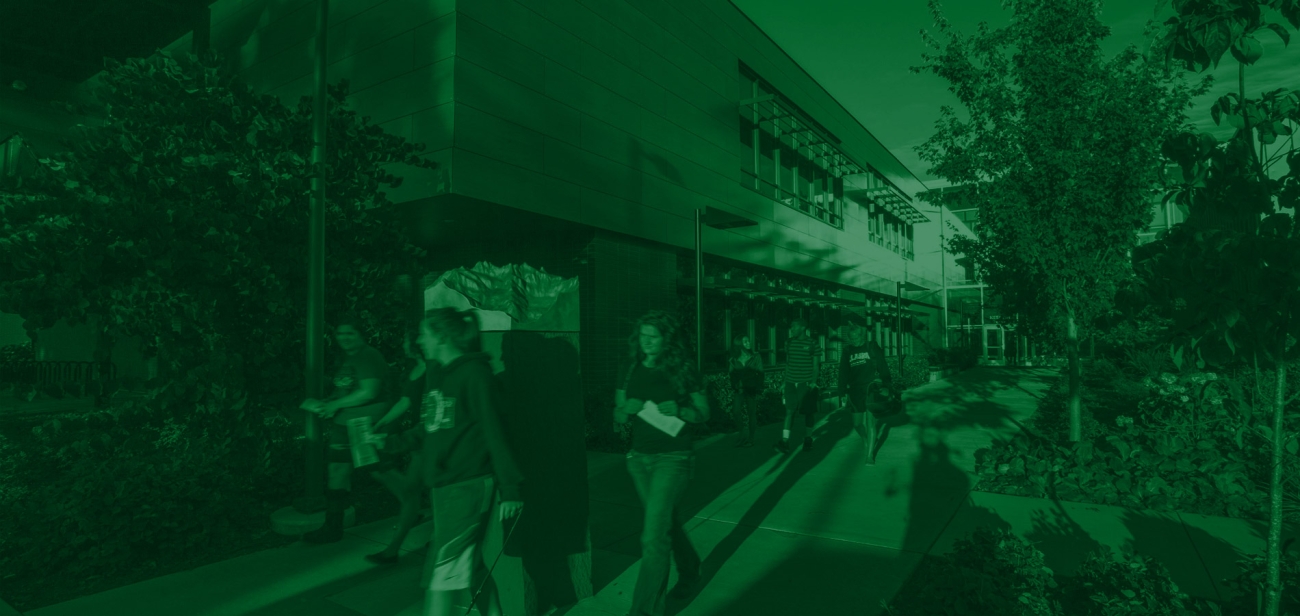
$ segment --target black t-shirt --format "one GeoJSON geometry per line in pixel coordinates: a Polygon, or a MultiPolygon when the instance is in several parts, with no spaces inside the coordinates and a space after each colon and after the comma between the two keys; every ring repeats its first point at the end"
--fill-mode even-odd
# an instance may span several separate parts
{"type": "MultiPolygon", "coordinates": [[[[646,368],[643,363],[638,362],[631,371],[626,383],[626,398],[653,402],[657,404],[667,401],[675,401],[679,406],[691,406],[690,391],[678,392],[667,372],[659,368],[646,368]]],[[[631,417],[632,427],[632,449],[640,453],[650,454],[692,450],[692,424],[686,424],[675,438],[649,424],[638,416],[631,417]]],[[[688,389],[699,392],[701,380],[691,368],[687,378],[688,389]]],[[[627,374],[629,370],[625,367],[622,373],[627,374]]]]}
{"type": "Polygon", "coordinates": [[[862,396],[866,394],[871,383],[880,379],[885,385],[892,385],[892,376],[885,361],[884,352],[878,344],[870,340],[860,346],[846,345],[841,351],[839,383],[839,391],[841,395],[849,394],[855,396],[862,396]]]}
{"type": "Polygon", "coordinates": [[[389,393],[392,387],[390,370],[382,354],[367,344],[353,354],[341,353],[336,363],[336,369],[333,379],[334,390],[329,399],[338,399],[350,394],[358,389],[362,380],[369,379],[380,379],[380,388],[374,399],[359,406],[385,402],[389,400],[389,393]]]}

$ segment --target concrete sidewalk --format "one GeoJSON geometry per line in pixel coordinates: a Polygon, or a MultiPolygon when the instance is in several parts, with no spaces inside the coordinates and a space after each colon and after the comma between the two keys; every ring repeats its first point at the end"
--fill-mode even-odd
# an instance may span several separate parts
{"type": "MultiPolygon", "coordinates": [[[[980,525],[1009,528],[1039,544],[1054,571],[1068,575],[1087,553],[1102,546],[1136,549],[1165,561],[1182,589],[1196,596],[1219,598],[1218,580],[1233,574],[1237,555],[1262,550],[1263,524],[1223,518],[1155,513],[974,492],[974,452],[999,436],[1009,436],[1033,413],[1036,401],[1058,372],[1054,370],[982,367],[907,392],[908,424],[892,429],[874,467],[864,466],[864,453],[846,413],[833,412],[814,427],[815,447],[780,456],[770,448],[779,436],[780,425],[760,427],[756,448],[735,449],[729,436],[699,443],[697,474],[682,504],[691,516],[687,529],[704,562],[705,587],[680,615],[872,615],[895,593],[925,553],[945,553],[954,541],[980,525]]],[[[350,529],[344,542],[326,546],[295,545],[254,554],[30,612],[28,616],[232,614],[416,616],[423,595],[416,585],[423,554],[409,555],[400,566],[375,568],[361,557],[380,548],[392,525],[392,520],[350,529]]],[[[594,597],[555,613],[573,616],[621,616],[627,612],[639,567],[641,507],[619,455],[589,454],[594,597]]],[[[408,537],[408,549],[422,544],[429,530],[424,526],[408,537]]],[[[791,440],[802,443],[802,421],[796,421],[791,440]]]]}

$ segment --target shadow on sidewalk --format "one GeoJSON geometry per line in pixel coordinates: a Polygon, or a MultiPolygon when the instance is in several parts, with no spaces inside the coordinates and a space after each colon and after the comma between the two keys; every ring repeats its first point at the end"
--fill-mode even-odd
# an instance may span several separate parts
{"type": "MultiPolygon", "coordinates": [[[[789,490],[812,469],[824,461],[834,444],[852,433],[852,423],[847,413],[835,412],[821,428],[814,431],[813,436],[816,445],[810,452],[797,447],[792,454],[785,454],[774,463],[773,470],[780,468],[775,479],[769,484],[727,535],[713,549],[702,563],[702,589],[706,589],[711,581],[722,567],[760,526],[789,490]]],[[[736,611],[729,610],[724,613],[758,614],[763,612],[737,606],[736,611]]],[[[772,593],[758,593],[764,597],[752,599],[761,602],[772,598],[772,593]]],[[[826,518],[825,509],[818,508],[823,512],[811,520],[815,526],[819,518],[826,518]]],[[[789,579],[771,588],[788,589],[789,579]]],[[[854,569],[846,561],[844,571],[854,569]]],[[[693,515],[699,511],[697,507],[689,511],[693,515]]],[[[792,429],[792,444],[797,442],[792,429]]],[[[756,593],[739,593],[744,597],[756,593]]],[[[719,448],[715,445],[711,453],[715,453],[719,448]]],[[[782,593],[798,595],[802,593],[782,593]]],[[[719,485],[711,482],[711,486],[719,485]]]]}

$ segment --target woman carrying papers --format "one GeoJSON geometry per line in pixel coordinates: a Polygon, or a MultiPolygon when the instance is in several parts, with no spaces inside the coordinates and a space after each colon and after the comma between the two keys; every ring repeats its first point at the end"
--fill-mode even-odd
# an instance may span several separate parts
{"type": "Polygon", "coordinates": [[[614,420],[621,424],[632,421],[632,450],[627,456],[628,469],[646,511],[642,537],[642,565],[633,593],[631,614],[635,616],[661,616],[666,613],[665,597],[671,559],[677,563],[679,583],[668,596],[678,601],[694,595],[700,580],[700,558],[684,532],[682,518],[676,506],[693,473],[694,458],[689,425],[708,421],[709,409],[703,390],[703,380],[692,358],[677,320],[666,312],[652,311],[641,318],[629,340],[629,364],[622,369],[623,383],[616,393],[614,420]]]}

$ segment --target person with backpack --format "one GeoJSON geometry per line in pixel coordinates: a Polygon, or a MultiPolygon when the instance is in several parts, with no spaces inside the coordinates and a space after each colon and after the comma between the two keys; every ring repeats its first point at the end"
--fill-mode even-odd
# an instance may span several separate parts
{"type": "MultiPolygon", "coordinates": [[[[786,367],[784,377],[784,400],[786,411],[781,440],[775,445],[775,450],[783,454],[791,453],[790,435],[794,417],[804,406],[809,395],[814,393],[814,389],[820,369],[820,361],[822,350],[819,344],[809,333],[807,321],[798,317],[791,323],[786,348],[786,367]]],[[[813,445],[811,430],[816,418],[812,413],[805,413],[805,429],[804,450],[808,451],[813,445]]]]}
{"type": "Polygon", "coordinates": [[[729,370],[733,396],[734,411],[739,417],[740,431],[736,447],[753,447],[753,435],[756,430],[756,416],[759,397],[762,393],[764,382],[763,364],[760,355],[754,349],[750,336],[742,335],[734,338],[729,363],[729,370]]]}
{"type": "Polygon", "coordinates": [[[892,399],[896,397],[889,368],[886,362],[884,352],[877,342],[867,340],[866,320],[861,316],[851,314],[844,316],[844,324],[839,333],[846,344],[841,352],[838,387],[841,407],[848,407],[852,415],[854,429],[862,440],[867,456],[866,464],[870,465],[875,463],[876,446],[880,442],[884,426],[880,419],[888,415],[892,399]]]}
{"type": "Polygon", "coordinates": [[[335,366],[332,395],[324,401],[308,400],[302,406],[331,422],[325,428],[328,466],[325,521],[321,529],[304,534],[303,541],[320,544],[337,542],[343,538],[344,513],[350,504],[353,463],[347,421],[362,416],[376,418],[389,407],[387,398],[391,385],[390,370],[382,353],[367,343],[363,335],[363,324],[356,315],[348,314],[339,318],[335,325],[335,339],[340,351],[335,366]]]}
{"type": "Polygon", "coordinates": [[[437,368],[427,371],[426,390],[421,400],[421,424],[397,436],[386,445],[386,434],[372,435],[372,443],[391,452],[421,450],[423,483],[432,490],[434,530],[422,585],[426,587],[425,615],[451,616],[456,593],[465,590],[482,589],[473,597],[481,615],[502,616],[499,593],[483,559],[482,546],[488,524],[512,520],[512,529],[523,509],[522,488],[524,477],[509,446],[496,404],[493,370],[487,354],[482,351],[477,313],[444,308],[431,311],[422,323],[418,343],[424,355],[437,368]],[[499,519],[490,519],[499,494],[499,519]]]}
{"type": "Polygon", "coordinates": [[[641,537],[642,551],[641,568],[633,591],[631,616],[663,616],[666,612],[665,598],[680,602],[693,595],[699,588],[701,560],[684,531],[684,520],[677,505],[693,475],[695,462],[690,426],[708,421],[710,414],[702,377],[687,346],[684,333],[675,317],[663,311],[652,311],[639,319],[629,340],[628,364],[622,368],[623,381],[615,393],[614,421],[619,424],[632,423],[632,449],[627,455],[627,466],[637,492],[645,507],[645,520],[641,537]],[[676,561],[680,581],[670,593],[666,593],[671,561],[676,561]],[[673,433],[661,427],[660,416],[687,422],[685,426],[671,422],[679,431],[673,433]]]}

